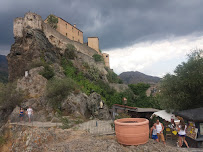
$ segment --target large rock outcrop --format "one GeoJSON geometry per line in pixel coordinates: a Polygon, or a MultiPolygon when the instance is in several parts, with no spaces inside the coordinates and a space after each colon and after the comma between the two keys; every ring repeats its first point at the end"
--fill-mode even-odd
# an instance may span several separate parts
{"type": "Polygon", "coordinates": [[[102,109],[101,107],[100,109],[100,102],[101,102],[105,103],[102,100],[100,95],[95,92],[93,93],[89,96],[89,101],[88,99],[87,105],[88,109],[94,118],[98,118],[102,120],[104,119],[105,120],[110,119],[109,109],[108,109],[107,105],[104,104],[102,109]]]}
{"type": "Polygon", "coordinates": [[[13,28],[14,33],[15,43],[11,46],[11,50],[9,55],[7,56],[9,69],[9,81],[13,81],[23,76],[25,71],[30,69],[34,63],[41,61],[49,62],[54,63],[59,62],[61,56],[63,56],[65,50],[68,44],[73,45],[76,49],[77,59],[78,61],[82,60],[82,62],[86,62],[90,65],[96,65],[101,72],[105,75],[107,73],[104,67],[104,63],[96,63],[92,57],[94,54],[98,54],[98,52],[91,48],[85,45],[78,42],[73,41],[64,36],[54,29],[48,24],[44,23],[44,22],[40,16],[34,13],[29,12],[22,18],[15,18],[13,28]]]}
{"type": "MultiPolygon", "coordinates": [[[[94,69],[98,70],[99,79],[108,82],[106,75],[107,75],[107,71],[105,70],[105,66],[103,62],[95,62],[92,56],[98,52],[83,44],[70,40],[66,37],[61,34],[44,22],[40,16],[34,13],[29,12],[25,14],[24,18],[16,18],[14,21],[14,33],[15,43],[11,47],[10,53],[7,57],[8,61],[9,79],[11,81],[17,80],[17,89],[22,91],[26,94],[23,102],[19,105],[15,108],[10,116],[11,121],[18,121],[19,106],[20,106],[26,109],[30,106],[32,107],[35,113],[34,117],[36,121],[46,121],[50,120],[55,117],[56,111],[52,107],[47,100],[46,95],[46,89],[48,80],[39,74],[44,68],[47,65],[51,67],[55,73],[55,77],[63,79],[65,77],[64,70],[62,67],[62,59],[66,58],[71,62],[72,62],[77,71],[82,71],[86,75],[92,76],[84,68],[84,64],[86,64],[94,69]],[[71,59],[67,58],[65,55],[66,48],[68,44],[74,45],[74,53],[75,57],[71,59]],[[28,72],[28,76],[24,75],[28,72]]],[[[89,97],[83,93],[80,92],[76,94],[72,93],[67,97],[67,99],[61,102],[61,109],[63,116],[72,115],[80,117],[88,118],[92,116],[96,118],[103,119],[110,119],[109,111],[106,104],[103,109],[98,109],[99,103],[101,100],[101,96],[95,93],[89,96],[89,97]]]]}

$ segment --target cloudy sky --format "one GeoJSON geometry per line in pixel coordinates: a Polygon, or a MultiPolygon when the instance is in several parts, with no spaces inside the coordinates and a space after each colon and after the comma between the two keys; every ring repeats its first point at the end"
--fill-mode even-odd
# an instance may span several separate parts
{"type": "Polygon", "coordinates": [[[14,42],[12,29],[13,23],[13,19],[17,17],[21,17],[28,11],[34,12],[41,15],[44,20],[49,14],[54,14],[64,19],[73,24],[75,23],[84,33],[85,42],[88,36],[98,36],[100,41],[100,47],[102,51],[110,54],[110,65],[117,74],[126,71],[139,71],[149,75],[162,76],[167,73],[172,73],[177,65],[186,60],[186,54],[195,49],[203,49],[203,0],[137,0],[0,0],[0,54],[6,55],[9,53],[10,47],[14,42]]]}

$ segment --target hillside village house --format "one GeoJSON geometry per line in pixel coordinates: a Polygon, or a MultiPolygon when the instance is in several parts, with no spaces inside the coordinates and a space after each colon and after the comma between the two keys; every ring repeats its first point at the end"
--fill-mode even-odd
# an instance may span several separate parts
{"type": "MultiPolygon", "coordinates": [[[[56,25],[56,30],[60,33],[65,36],[69,39],[75,41],[76,41],[83,44],[83,32],[75,26],[77,25],[75,24],[73,25],[61,18],[54,15],[58,20],[58,23],[56,25]]],[[[109,54],[105,53],[102,54],[100,51],[99,46],[99,38],[97,37],[88,37],[88,42],[84,44],[86,44],[89,47],[97,51],[98,53],[98,54],[102,55],[104,59],[105,65],[106,66],[110,68],[109,59],[109,54]]],[[[47,23],[48,21],[49,15],[45,20],[44,22],[47,23]]]]}

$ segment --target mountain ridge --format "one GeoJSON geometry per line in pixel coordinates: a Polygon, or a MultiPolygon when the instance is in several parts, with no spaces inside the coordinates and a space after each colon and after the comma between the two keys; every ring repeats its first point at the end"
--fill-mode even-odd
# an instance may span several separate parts
{"type": "Polygon", "coordinates": [[[123,81],[124,83],[129,84],[145,83],[154,84],[158,83],[161,79],[161,78],[154,76],[147,75],[138,71],[128,71],[126,72],[122,72],[119,76],[123,81]]]}
{"type": "Polygon", "coordinates": [[[7,82],[8,80],[8,63],[6,57],[7,56],[1,55],[0,56],[0,82],[7,82]]]}

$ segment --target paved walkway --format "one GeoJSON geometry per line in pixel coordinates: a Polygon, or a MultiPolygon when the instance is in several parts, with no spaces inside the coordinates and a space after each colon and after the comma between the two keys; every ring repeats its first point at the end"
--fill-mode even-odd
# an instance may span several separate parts
{"type": "Polygon", "coordinates": [[[54,126],[58,127],[56,126],[62,126],[62,123],[58,123],[44,122],[40,122],[36,121],[30,122],[32,123],[21,121],[23,122],[14,122],[9,124],[14,125],[18,125],[27,126],[42,127],[56,127],[54,126]]]}
{"type": "Polygon", "coordinates": [[[90,121],[83,123],[79,125],[79,129],[83,130],[87,130],[88,131],[92,134],[102,135],[107,134],[114,134],[114,130],[112,129],[111,124],[114,121],[110,120],[106,121],[96,120],[90,120],[90,121]]]}
{"type": "MultiPolygon", "coordinates": [[[[104,121],[98,120],[92,120],[88,121],[78,125],[78,129],[81,130],[85,130],[92,134],[97,135],[101,135],[114,134],[114,131],[112,127],[111,128],[111,123],[114,121],[110,120],[104,121]]],[[[23,121],[21,122],[14,122],[9,124],[14,125],[18,125],[34,127],[39,127],[44,128],[55,127],[62,126],[62,123],[56,123],[46,122],[42,122],[34,121],[30,123],[28,122],[23,121]]]]}

